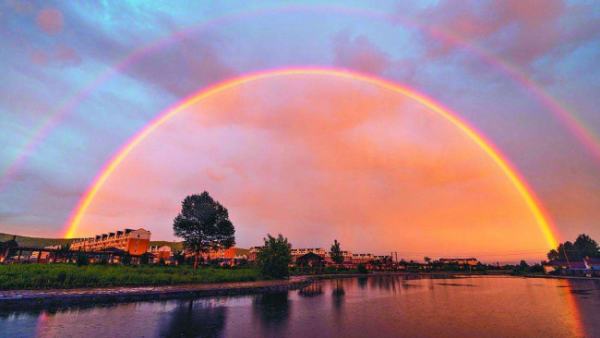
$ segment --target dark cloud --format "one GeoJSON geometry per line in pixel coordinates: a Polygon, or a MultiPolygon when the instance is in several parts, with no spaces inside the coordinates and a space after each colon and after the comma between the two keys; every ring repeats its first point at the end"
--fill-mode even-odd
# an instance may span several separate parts
{"type": "MultiPolygon", "coordinates": [[[[432,27],[446,37],[434,41],[430,40],[426,46],[428,55],[433,58],[447,55],[458,48],[457,40],[468,43],[472,43],[494,52],[509,61],[526,68],[540,58],[555,54],[560,54],[572,50],[582,42],[599,36],[600,21],[589,15],[589,5],[569,5],[561,0],[535,0],[527,1],[513,0],[484,2],[476,1],[454,1],[446,0],[415,14],[416,18],[427,27],[432,27]],[[570,21],[576,21],[577,25],[566,25],[570,21]]],[[[400,22],[407,13],[399,11],[396,17],[400,22]]]]}
{"type": "Polygon", "coordinates": [[[342,31],[335,36],[333,40],[334,48],[334,64],[342,67],[359,71],[364,73],[368,73],[380,75],[386,71],[392,63],[389,56],[369,40],[366,36],[362,35],[353,38],[348,31],[342,31]]]}

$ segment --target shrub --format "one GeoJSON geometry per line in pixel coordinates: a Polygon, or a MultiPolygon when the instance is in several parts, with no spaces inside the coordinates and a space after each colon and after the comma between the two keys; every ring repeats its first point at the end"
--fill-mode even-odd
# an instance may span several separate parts
{"type": "Polygon", "coordinates": [[[86,254],[79,252],[76,257],[76,265],[79,266],[85,266],[89,264],[89,260],[86,254]]]}
{"type": "Polygon", "coordinates": [[[362,263],[360,263],[357,265],[357,269],[358,273],[365,274],[369,273],[368,272],[366,265],[362,263]]]}
{"type": "Polygon", "coordinates": [[[129,254],[125,254],[124,256],[123,254],[121,261],[123,265],[129,265],[131,264],[131,260],[132,260],[130,255],[129,254]]]}

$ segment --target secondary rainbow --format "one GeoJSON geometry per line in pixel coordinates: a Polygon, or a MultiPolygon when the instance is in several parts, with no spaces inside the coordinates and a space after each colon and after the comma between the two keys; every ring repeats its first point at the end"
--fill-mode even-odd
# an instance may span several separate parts
{"type": "MultiPolygon", "coordinates": [[[[34,130],[30,139],[25,142],[15,158],[11,160],[0,175],[0,192],[4,189],[25,162],[63,119],[70,114],[92,93],[116,74],[122,72],[129,66],[148,54],[165,46],[169,43],[183,39],[189,34],[205,28],[212,27],[240,20],[264,15],[300,11],[321,11],[337,13],[342,15],[363,16],[378,20],[391,20],[389,13],[381,12],[370,9],[327,5],[311,6],[288,5],[281,7],[264,9],[241,13],[236,13],[212,19],[176,32],[171,35],[162,38],[134,51],[113,66],[102,72],[87,85],[68,99],[53,113],[34,130]]],[[[429,25],[425,26],[409,18],[394,17],[394,21],[419,30],[431,38],[447,41],[471,53],[485,62],[506,74],[511,79],[533,94],[536,99],[545,107],[551,111],[556,117],[590,152],[596,160],[600,161],[600,139],[572,112],[557,100],[546,92],[536,83],[516,67],[472,43],[441,28],[429,25]]]]}
{"type": "Polygon", "coordinates": [[[85,213],[104,184],[121,163],[133,150],[159,127],[185,109],[211,96],[243,84],[263,79],[288,76],[305,75],[326,76],[358,80],[384,88],[413,99],[442,117],[451,123],[478,145],[501,170],[517,190],[531,212],[549,248],[557,247],[556,231],[552,223],[543,210],[533,191],[529,187],[501,152],[489,141],[455,113],[444,107],[440,104],[410,88],[375,77],[339,69],[321,68],[285,68],[249,74],[226,81],[201,91],[187,98],[159,115],[149,123],[135,135],[106,163],[82,197],[72,212],[65,226],[65,237],[74,237],[85,213]]]}

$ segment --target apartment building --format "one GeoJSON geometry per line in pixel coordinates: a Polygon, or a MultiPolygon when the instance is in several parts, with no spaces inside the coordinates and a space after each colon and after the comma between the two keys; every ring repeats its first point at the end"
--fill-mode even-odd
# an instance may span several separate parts
{"type": "Polygon", "coordinates": [[[114,248],[125,251],[132,255],[137,256],[144,254],[148,251],[151,234],[151,232],[141,228],[136,230],[130,229],[126,229],[97,235],[93,237],[86,238],[76,241],[71,244],[71,250],[76,251],[103,251],[114,248]]]}

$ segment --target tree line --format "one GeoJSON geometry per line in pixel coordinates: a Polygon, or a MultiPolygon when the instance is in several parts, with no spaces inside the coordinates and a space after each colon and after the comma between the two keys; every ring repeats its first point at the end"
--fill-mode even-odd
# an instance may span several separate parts
{"type": "Polygon", "coordinates": [[[592,258],[600,258],[600,248],[597,242],[588,235],[586,234],[580,234],[574,242],[567,241],[559,244],[557,248],[550,250],[547,254],[547,258],[550,260],[567,260],[574,261],[581,260],[587,257],[592,258]]]}

